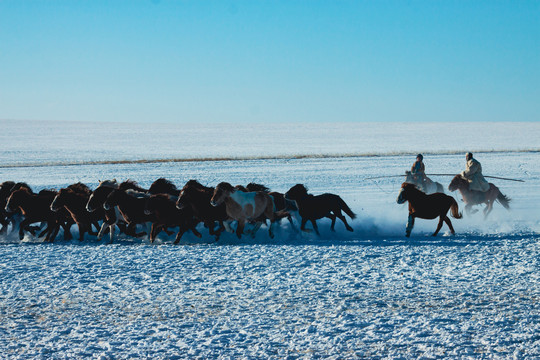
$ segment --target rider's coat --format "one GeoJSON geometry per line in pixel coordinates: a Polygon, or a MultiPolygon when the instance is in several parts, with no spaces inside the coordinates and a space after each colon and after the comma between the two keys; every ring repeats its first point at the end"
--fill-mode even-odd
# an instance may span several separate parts
{"type": "Polygon", "coordinates": [[[482,168],[480,162],[473,158],[467,161],[466,170],[461,173],[462,177],[463,177],[469,181],[469,186],[470,190],[479,191],[485,192],[489,190],[489,184],[482,174],[482,168]]]}

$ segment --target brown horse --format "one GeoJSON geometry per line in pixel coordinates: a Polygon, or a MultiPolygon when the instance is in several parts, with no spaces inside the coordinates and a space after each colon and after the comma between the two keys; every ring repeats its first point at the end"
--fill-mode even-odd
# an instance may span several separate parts
{"type": "Polygon", "coordinates": [[[251,234],[253,238],[258,229],[262,224],[262,219],[269,219],[271,223],[269,227],[269,235],[272,239],[274,236],[272,226],[275,220],[273,199],[266,192],[246,192],[235,189],[230,183],[222,182],[215,189],[211,200],[211,204],[216,207],[224,203],[226,208],[227,215],[231,218],[238,221],[236,233],[239,239],[241,238],[246,222],[253,222],[256,224],[251,234]]]}
{"type": "Polygon", "coordinates": [[[452,180],[448,188],[451,191],[459,190],[463,198],[467,214],[472,214],[477,212],[477,210],[473,210],[472,206],[486,203],[486,206],[483,211],[484,215],[485,219],[492,210],[494,202],[497,201],[508,210],[510,209],[509,204],[511,199],[501,193],[498,187],[491,183],[489,183],[489,190],[485,192],[469,190],[469,182],[460,175],[456,175],[452,180]]]}
{"type": "Polygon", "coordinates": [[[119,184],[114,180],[108,180],[104,181],[101,181],[97,187],[90,196],[86,205],[87,212],[101,211],[102,208],[105,213],[105,219],[102,224],[97,237],[98,242],[108,230],[110,234],[110,243],[113,243],[115,227],[117,225],[120,231],[125,233],[126,229],[126,224],[121,214],[116,207],[106,210],[104,208],[104,203],[111,192],[118,188],[119,184]]]}
{"type": "Polygon", "coordinates": [[[148,234],[150,237],[150,231],[151,223],[155,221],[155,215],[145,215],[144,210],[146,199],[149,196],[144,193],[137,192],[133,190],[123,190],[119,189],[114,189],[108,196],[103,205],[105,210],[113,210],[116,206],[127,223],[126,234],[138,237],[148,234]],[[136,224],[146,224],[147,228],[147,232],[136,233],[136,224]]]}
{"type": "Polygon", "coordinates": [[[153,242],[160,231],[170,227],[174,227],[178,226],[179,228],[174,244],[178,244],[184,233],[191,230],[194,235],[200,238],[202,235],[195,229],[199,221],[195,219],[191,208],[187,207],[183,209],[177,209],[176,204],[176,198],[170,196],[166,194],[157,194],[149,197],[146,202],[144,211],[146,215],[155,215],[155,220],[152,224],[152,228],[150,234],[150,241],[153,242]]]}
{"type": "Polygon", "coordinates": [[[326,217],[331,219],[331,229],[333,232],[337,217],[344,223],[347,230],[352,232],[353,228],[348,223],[342,211],[346,213],[350,218],[355,220],[356,216],[342,198],[338,195],[327,193],[315,196],[307,193],[308,189],[302,184],[297,184],[285,193],[285,199],[291,200],[295,202],[301,217],[301,231],[310,232],[306,227],[307,220],[311,222],[317,235],[320,235],[316,220],[326,217]]]}
{"type": "Polygon", "coordinates": [[[438,226],[432,236],[436,236],[440,230],[444,221],[448,226],[452,234],[455,234],[455,231],[450,220],[447,215],[448,211],[451,210],[451,214],[454,218],[459,219],[463,217],[459,210],[458,205],[454,198],[442,193],[438,193],[427,195],[418,189],[415,185],[407,183],[403,183],[397,201],[398,204],[402,204],[407,201],[409,202],[409,215],[406,230],[406,237],[409,237],[416,218],[431,219],[439,218],[438,226]]]}
{"type": "Polygon", "coordinates": [[[60,190],[52,202],[50,207],[52,211],[56,212],[63,208],[67,210],[79,228],[79,240],[82,241],[86,232],[92,235],[96,235],[97,232],[92,231],[92,224],[97,229],[99,229],[99,225],[98,221],[106,219],[103,208],[97,210],[99,211],[90,212],[85,208],[92,192],[84,185],[79,183],[77,184],[71,185],[67,188],[60,190]]]}
{"type": "Polygon", "coordinates": [[[221,233],[228,225],[226,222],[229,218],[226,211],[226,207],[224,203],[218,206],[212,206],[210,202],[214,192],[214,188],[204,186],[195,180],[189,180],[184,186],[181,191],[177,201],[176,206],[178,209],[191,208],[195,216],[198,220],[203,222],[205,226],[209,229],[209,234],[215,236],[215,240],[218,241],[221,233]],[[214,228],[218,222],[218,229],[214,228]]]}
{"type": "Polygon", "coordinates": [[[59,231],[60,215],[50,210],[50,205],[57,193],[49,190],[42,190],[39,194],[35,194],[28,188],[23,187],[13,192],[12,192],[7,201],[5,210],[12,213],[18,209],[22,212],[24,219],[19,226],[19,237],[21,241],[24,237],[24,231],[27,226],[33,223],[39,222],[43,222],[47,223],[47,227],[44,232],[46,233],[45,241],[52,242],[59,231]]]}

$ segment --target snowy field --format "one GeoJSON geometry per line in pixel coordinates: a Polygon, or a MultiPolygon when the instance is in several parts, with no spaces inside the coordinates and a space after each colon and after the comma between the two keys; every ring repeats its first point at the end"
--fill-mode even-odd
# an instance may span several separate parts
{"type": "MultiPolygon", "coordinates": [[[[48,245],[28,237],[21,242],[11,237],[0,238],[0,352],[2,358],[66,359],[91,357],[105,359],[142,358],[221,358],[226,359],[297,358],[498,358],[537,359],[540,351],[540,123],[415,124],[307,124],[290,129],[284,124],[269,130],[270,136],[262,136],[263,126],[228,125],[200,128],[194,125],[138,125],[114,124],[106,131],[103,124],[79,123],[0,122],[4,130],[0,135],[0,180],[26,181],[35,189],[60,188],[80,180],[94,188],[100,179],[133,179],[146,188],[158,177],[166,177],[181,187],[190,178],[211,186],[226,180],[233,184],[262,183],[277,191],[285,191],[298,182],[306,184],[312,194],[331,192],[341,195],[357,215],[350,234],[338,221],[335,234],[329,230],[329,221],[320,220],[321,236],[296,233],[286,221],[280,225],[273,240],[262,230],[255,239],[238,240],[228,233],[216,244],[201,227],[202,240],[187,233],[177,247],[162,233],[152,246],[147,240],[121,237],[112,245],[100,243],[90,236],[84,243],[58,241],[48,245]],[[465,168],[464,152],[473,150],[486,175],[523,179],[525,183],[493,180],[512,201],[510,213],[497,203],[487,222],[478,214],[459,220],[451,218],[458,235],[450,236],[445,224],[438,238],[431,237],[437,221],[418,220],[410,239],[404,238],[407,206],[395,204],[401,178],[364,180],[371,176],[398,175],[411,167],[416,152],[424,152],[427,173],[458,173],[465,168]],[[177,162],[152,161],[175,158],[177,162]]],[[[451,177],[433,176],[446,187],[451,177]]],[[[463,208],[460,195],[452,193],[463,208]]]]}

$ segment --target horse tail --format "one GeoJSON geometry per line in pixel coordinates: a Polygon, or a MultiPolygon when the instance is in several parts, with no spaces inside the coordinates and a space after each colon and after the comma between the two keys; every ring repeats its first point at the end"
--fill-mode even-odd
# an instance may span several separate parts
{"type": "Polygon", "coordinates": [[[451,206],[450,206],[452,218],[453,217],[457,219],[461,219],[462,218],[462,214],[463,213],[459,212],[459,208],[458,204],[454,198],[451,198],[451,206]]]}
{"type": "Polygon", "coordinates": [[[355,219],[356,218],[356,214],[352,211],[342,198],[338,196],[338,201],[341,208],[351,219],[355,219]]]}
{"type": "Polygon", "coordinates": [[[496,199],[500,204],[508,210],[510,210],[510,208],[509,204],[511,200],[510,198],[503,194],[499,191],[496,199]]]}

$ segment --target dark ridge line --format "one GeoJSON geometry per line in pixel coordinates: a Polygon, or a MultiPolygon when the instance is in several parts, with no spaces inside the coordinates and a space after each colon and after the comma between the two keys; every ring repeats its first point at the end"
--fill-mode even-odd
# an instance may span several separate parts
{"type": "MultiPolygon", "coordinates": [[[[66,162],[31,163],[13,164],[0,164],[0,168],[18,168],[41,167],[72,166],[112,165],[133,164],[168,163],[201,162],[247,161],[266,160],[293,160],[302,159],[355,158],[381,157],[404,156],[414,156],[418,152],[396,152],[394,153],[362,153],[310,154],[283,155],[263,156],[216,157],[188,158],[143,159],[125,160],[82,161],[66,162]]],[[[527,150],[472,150],[473,153],[485,153],[489,154],[504,153],[540,153],[540,149],[531,149],[527,150]]],[[[425,155],[446,155],[465,154],[465,151],[460,150],[456,151],[424,152],[419,151],[425,155]]]]}

